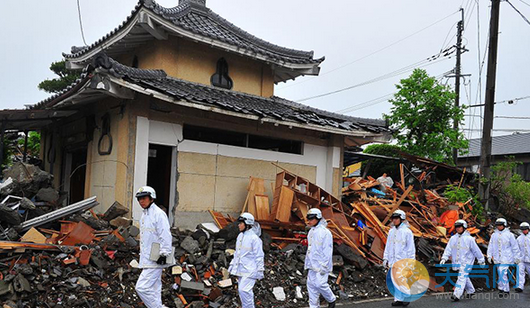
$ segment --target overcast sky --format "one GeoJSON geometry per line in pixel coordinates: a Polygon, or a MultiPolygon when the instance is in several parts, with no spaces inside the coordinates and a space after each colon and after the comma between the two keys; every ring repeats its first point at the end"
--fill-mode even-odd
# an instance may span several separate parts
{"type": "MultiPolygon", "coordinates": [[[[460,17],[459,8],[465,8],[466,23],[463,43],[469,51],[462,56],[463,73],[469,74],[461,93],[461,103],[469,105],[483,103],[484,89],[478,89],[479,67],[484,55],[488,35],[490,0],[372,0],[368,1],[346,0],[207,0],[207,6],[217,13],[250,33],[278,45],[305,50],[314,50],[316,57],[326,56],[319,77],[302,77],[290,82],[276,85],[275,94],[296,101],[359,84],[350,90],[302,102],[312,106],[332,111],[346,111],[348,115],[371,118],[380,118],[391,109],[386,99],[395,91],[395,84],[409,75],[415,66],[423,66],[431,76],[440,77],[443,83],[454,84],[454,79],[442,78],[443,74],[454,68],[455,57],[443,58],[428,62],[424,61],[456,42],[456,24],[460,17]]],[[[4,15],[0,20],[1,31],[0,68],[0,108],[22,108],[24,104],[36,103],[50,95],[37,89],[37,84],[44,79],[55,77],[48,67],[52,61],[62,60],[61,52],[69,52],[71,45],[83,45],[75,0],[32,1],[28,0],[2,2],[4,15]]],[[[530,96],[530,25],[506,2],[501,2],[498,67],[496,101],[501,101],[530,96]]],[[[132,0],[80,0],[82,17],[86,40],[90,44],[118,26],[130,13],[138,1],[132,0]]],[[[502,103],[495,105],[496,116],[530,116],[530,98],[510,104],[502,103]]],[[[530,131],[530,119],[523,120],[496,118],[493,129],[514,129],[530,131]]],[[[530,18],[530,0],[509,0],[521,13],[530,18]]],[[[466,117],[466,128],[478,130],[483,126],[481,117],[466,117]]],[[[162,6],[171,7],[178,4],[178,0],[157,0],[162,6]]],[[[467,110],[468,115],[481,116],[481,107],[467,110]]],[[[468,137],[480,136],[480,131],[465,132],[468,137]]],[[[482,85],[485,86],[486,65],[483,66],[482,85]]],[[[494,135],[504,135],[513,133],[496,131],[494,135]]]]}

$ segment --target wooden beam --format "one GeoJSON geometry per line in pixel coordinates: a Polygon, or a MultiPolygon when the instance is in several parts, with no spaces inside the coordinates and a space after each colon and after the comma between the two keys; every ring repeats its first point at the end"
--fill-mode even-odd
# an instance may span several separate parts
{"type": "Polygon", "coordinates": [[[157,39],[160,40],[167,40],[168,36],[166,32],[154,24],[152,19],[145,13],[141,12],[138,18],[138,23],[142,28],[148,32],[157,39]]]}
{"type": "Polygon", "coordinates": [[[412,191],[413,187],[411,184],[405,191],[396,204],[395,204],[382,223],[384,224],[382,225],[386,225],[392,214],[394,212],[398,209],[401,204],[409,194],[412,191]]]}

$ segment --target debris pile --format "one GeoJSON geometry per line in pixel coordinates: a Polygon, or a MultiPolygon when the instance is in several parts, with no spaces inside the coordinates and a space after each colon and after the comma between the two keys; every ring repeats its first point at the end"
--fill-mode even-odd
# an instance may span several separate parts
{"type": "MultiPolygon", "coordinates": [[[[399,208],[407,213],[407,219],[415,236],[418,258],[428,266],[438,263],[452,232],[454,221],[461,218],[468,221],[470,233],[476,237],[478,245],[486,249],[487,230],[473,213],[473,199],[463,203],[451,203],[443,195],[444,190],[448,185],[461,186],[470,184],[473,180],[473,174],[460,169],[410,155],[407,159],[414,164],[414,169],[405,174],[406,165],[401,164],[401,178],[393,188],[380,188],[380,183],[372,177],[364,178],[360,177],[344,178],[343,199],[340,200],[306,179],[286,170],[277,174],[273,195],[272,207],[268,208],[268,197],[264,195],[263,180],[251,177],[246,201],[243,210],[253,213],[264,230],[272,236],[273,244],[283,248],[291,244],[303,244],[306,236],[306,226],[305,219],[308,209],[318,207],[322,212],[334,237],[335,244],[350,251],[349,262],[357,268],[364,270],[382,262],[386,240],[390,227],[389,220],[392,213],[399,208]]],[[[223,228],[235,220],[218,212],[210,212],[219,227],[223,228]]],[[[429,289],[439,291],[443,289],[435,288],[436,282],[432,279],[429,289]]],[[[336,245],[334,252],[338,252],[336,245]]]]}
{"type": "Polygon", "coordinates": [[[12,227],[17,226],[23,222],[43,215],[55,209],[62,203],[62,199],[58,191],[52,187],[53,175],[41,170],[36,166],[20,162],[16,162],[11,167],[4,170],[3,174],[5,181],[0,184],[0,239],[9,240],[17,239],[19,235],[12,227]]]}

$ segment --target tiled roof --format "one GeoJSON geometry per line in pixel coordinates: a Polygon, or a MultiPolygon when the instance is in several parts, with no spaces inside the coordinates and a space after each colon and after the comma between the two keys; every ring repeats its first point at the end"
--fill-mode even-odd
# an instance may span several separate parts
{"type": "MultiPolygon", "coordinates": [[[[530,133],[526,133],[522,134],[516,134],[501,136],[496,136],[492,137],[492,155],[495,156],[525,154],[530,154],[530,133]]],[[[469,140],[469,146],[468,153],[459,155],[459,157],[480,157],[481,149],[481,141],[483,141],[479,138],[469,140]]]]}
{"type": "MultiPolygon", "coordinates": [[[[97,68],[100,73],[112,75],[130,83],[167,95],[175,99],[219,108],[225,110],[267,118],[271,118],[283,121],[314,125],[350,131],[365,131],[375,133],[389,133],[390,131],[384,120],[359,118],[328,112],[277,97],[267,98],[225,89],[217,88],[170,77],[162,70],[147,70],[129,67],[119,63],[103,54],[94,57],[92,68],[97,68]]],[[[55,96],[39,103],[35,106],[53,106],[60,97],[55,96]]],[[[76,88],[75,84],[71,88],[76,88]]]]}
{"type": "Polygon", "coordinates": [[[357,118],[333,113],[317,109],[278,97],[267,98],[234,91],[217,88],[161,75],[161,70],[146,72],[146,70],[132,68],[119,63],[111,59],[113,65],[111,71],[115,77],[119,77],[127,81],[170,96],[176,99],[215,106],[219,108],[236,112],[264,117],[273,118],[284,121],[292,121],[300,123],[311,124],[345,130],[363,130],[371,132],[390,132],[384,120],[357,118]]]}
{"type": "Polygon", "coordinates": [[[83,47],[73,47],[70,54],[63,53],[63,56],[68,59],[79,57],[99,46],[112,36],[121,30],[129,23],[142,7],[146,8],[177,26],[201,36],[212,39],[217,40],[243,50],[262,55],[273,61],[278,61],[296,64],[317,64],[323,61],[325,58],[313,59],[313,51],[303,51],[286,48],[268,42],[258,38],[239,28],[215,13],[199,1],[188,0],[182,1],[178,6],[171,8],[162,7],[153,0],[141,0],[129,16],[122,24],[106,35],[91,45],[83,47]]]}

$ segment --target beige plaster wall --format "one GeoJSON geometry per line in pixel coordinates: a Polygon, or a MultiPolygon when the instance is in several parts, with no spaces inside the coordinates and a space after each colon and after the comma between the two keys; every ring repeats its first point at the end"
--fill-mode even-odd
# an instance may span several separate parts
{"type": "MultiPolygon", "coordinates": [[[[188,152],[178,152],[178,163],[179,179],[177,185],[179,200],[177,208],[177,217],[179,212],[197,212],[213,210],[225,213],[239,212],[243,207],[247,194],[246,188],[249,182],[249,176],[264,178],[266,193],[272,202],[271,184],[275,182],[275,176],[282,170],[268,161],[238,158],[216,155],[192,153],[188,152]]],[[[281,166],[314,182],[316,177],[316,166],[283,163],[279,162],[281,166]]]]}

